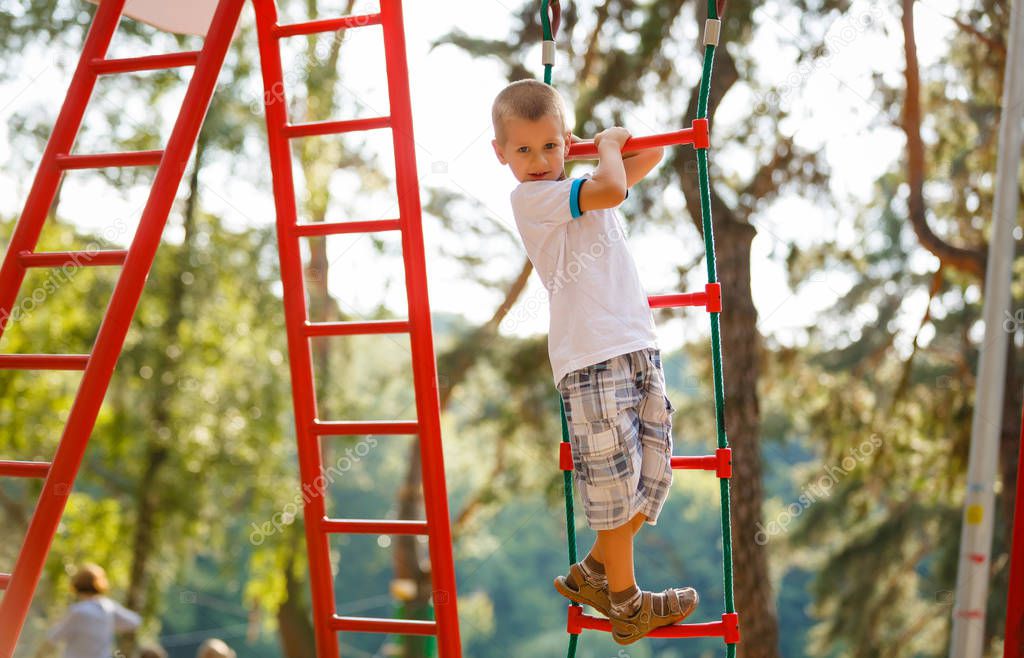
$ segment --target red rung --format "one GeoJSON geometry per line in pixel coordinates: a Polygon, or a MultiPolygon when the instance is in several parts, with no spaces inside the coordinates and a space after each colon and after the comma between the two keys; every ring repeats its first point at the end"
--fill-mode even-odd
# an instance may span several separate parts
{"type": "Polygon", "coordinates": [[[704,470],[715,471],[718,478],[730,478],[732,473],[731,464],[731,448],[719,448],[714,455],[702,456],[673,456],[670,461],[671,468],[678,470],[686,469],[693,470],[704,470]]]}
{"type": "Polygon", "coordinates": [[[651,308],[668,308],[690,306],[705,306],[707,302],[707,294],[703,292],[695,293],[678,293],[659,295],[652,295],[648,296],[648,301],[651,308]]]}
{"type": "Polygon", "coordinates": [[[74,155],[65,154],[56,156],[56,163],[59,168],[65,170],[112,167],[155,166],[159,165],[164,155],[164,150],[151,150],[119,153],[74,155]]]}
{"type": "Polygon", "coordinates": [[[10,582],[11,575],[6,573],[0,573],[0,590],[5,590],[10,582]]]}
{"type": "Polygon", "coordinates": [[[9,477],[26,477],[45,478],[50,470],[51,462],[7,461],[0,461],[0,476],[9,477]]]}
{"type": "Polygon", "coordinates": [[[315,420],[312,425],[311,430],[316,435],[382,435],[419,434],[419,423],[415,421],[319,421],[315,420]]]}
{"type": "Polygon", "coordinates": [[[570,442],[564,441],[559,444],[559,469],[565,471],[570,471],[574,470],[574,465],[572,451],[570,442]]]}
{"type": "Polygon", "coordinates": [[[95,251],[41,252],[35,253],[24,251],[19,254],[19,260],[24,267],[61,267],[67,265],[72,265],[76,267],[89,266],[101,266],[122,265],[127,257],[127,250],[99,250],[95,251]]]}
{"type": "Polygon", "coordinates": [[[391,116],[384,116],[360,119],[325,121],[295,124],[289,124],[283,128],[283,133],[290,138],[327,135],[387,128],[391,126],[391,116]]]}
{"type": "Polygon", "coordinates": [[[723,637],[724,641],[729,644],[735,644],[740,642],[739,619],[738,613],[734,612],[732,613],[723,613],[722,622],[724,632],[723,637]]]}
{"type": "Polygon", "coordinates": [[[709,124],[706,118],[696,119],[692,122],[694,141],[693,139],[694,149],[705,149],[709,148],[709,124]]]}
{"type": "Polygon", "coordinates": [[[374,321],[360,321],[313,323],[307,322],[305,328],[307,336],[337,336],[405,333],[410,331],[411,325],[408,320],[376,320],[374,321]]]}
{"type": "Polygon", "coordinates": [[[61,354],[44,354],[40,355],[22,354],[2,354],[0,358],[0,370],[84,370],[91,356],[87,355],[61,354]]]}
{"type": "Polygon", "coordinates": [[[722,306],[721,287],[720,283],[715,282],[706,284],[706,292],[707,300],[706,304],[708,312],[713,312],[720,313],[722,310],[722,306]]]}
{"type": "MultiPolygon", "coordinates": [[[[708,148],[708,125],[706,119],[695,119],[690,128],[659,134],[641,137],[633,137],[626,141],[622,149],[622,153],[627,153],[656,147],[689,144],[694,144],[694,148],[708,148]]],[[[583,158],[597,155],[597,149],[592,140],[585,140],[571,144],[569,158],[583,158]]]]}
{"type": "Polygon", "coordinates": [[[718,448],[716,451],[716,459],[717,463],[716,468],[716,475],[720,478],[731,478],[732,474],[732,469],[731,448],[718,448]]]}
{"type": "MultiPolygon", "coordinates": [[[[681,624],[677,624],[661,627],[649,633],[644,637],[669,638],[723,637],[728,643],[739,642],[738,627],[738,615],[734,613],[724,613],[722,621],[716,622],[681,624]],[[730,642],[731,637],[735,639],[730,642]]],[[[580,606],[570,605],[568,612],[567,632],[576,636],[585,629],[611,632],[611,624],[609,620],[584,614],[580,606]]]]}
{"type": "Polygon", "coordinates": [[[412,535],[428,535],[428,526],[426,521],[416,520],[383,520],[361,519],[335,519],[327,518],[322,521],[322,528],[325,532],[336,533],[367,534],[412,535]]]}
{"type": "Polygon", "coordinates": [[[200,51],[186,51],[186,52],[162,54],[157,55],[117,59],[93,58],[90,63],[94,72],[100,75],[107,74],[165,69],[196,65],[200,51]]]}
{"type": "Polygon", "coordinates": [[[408,620],[350,617],[344,617],[333,615],[330,621],[330,627],[336,631],[383,633],[388,633],[408,635],[436,635],[436,622],[421,620],[408,620]]]}
{"type": "Polygon", "coordinates": [[[672,469],[679,470],[716,470],[717,466],[717,460],[715,456],[673,456],[670,461],[672,469]]]}
{"type": "Polygon", "coordinates": [[[349,221],[343,222],[321,222],[309,224],[299,224],[295,226],[296,234],[301,237],[320,236],[338,234],[365,233],[371,232],[397,230],[401,229],[400,219],[385,219],[383,220],[349,221]]]}
{"type": "Polygon", "coordinates": [[[381,24],[381,16],[378,12],[373,14],[356,15],[274,26],[273,35],[280,38],[321,33],[381,24]]]}

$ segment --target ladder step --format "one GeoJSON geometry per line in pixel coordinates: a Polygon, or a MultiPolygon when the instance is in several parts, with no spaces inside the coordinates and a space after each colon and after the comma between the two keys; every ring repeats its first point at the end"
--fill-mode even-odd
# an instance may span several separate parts
{"type": "Polygon", "coordinates": [[[5,590],[9,583],[11,578],[11,574],[4,573],[0,573],[0,591],[5,590]]]}
{"type": "Polygon", "coordinates": [[[310,224],[300,224],[295,226],[296,234],[301,237],[320,236],[339,234],[364,233],[380,231],[401,230],[401,224],[399,219],[385,219],[381,220],[352,221],[338,222],[321,222],[310,224]]]}
{"type": "Polygon", "coordinates": [[[23,267],[60,267],[66,265],[73,265],[77,267],[86,266],[100,266],[121,265],[126,261],[128,250],[101,250],[97,251],[35,252],[22,251],[19,255],[19,261],[23,267]]]}
{"type": "Polygon", "coordinates": [[[714,455],[704,456],[672,456],[670,462],[671,468],[677,470],[681,469],[704,470],[715,471],[717,476],[721,478],[730,478],[732,474],[731,448],[719,448],[714,455]]]}
{"type": "MultiPolygon", "coordinates": [[[[676,638],[721,637],[728,643],[736,643],[740,641],[738,613],[723,613],[721,621],[716,622],[681,624],[668,625],[656,629],[645,636],[655,638],[676,638]]],[[[607,619],[594,617],[583,613],[581,607],[570,605],[568,617],[567,630],[570,634],[578,635],[585,629],[597,630],[611,632],[611,624],[607,619]]]]}
{"type": "Polygon", "coordinates": [[[155,166],[159,165],[164,154],[163,150],[129,152],[101,154],[71,155],[66,154],[56,156],[56,163],[58,167],[65,170],[112,167],[155,166]]]}
{"type": "Polygon", "coordinates": [[[705,306],[708,312],[722,312],[722,307],[720,282],[706,284],[704,292],[690,293],[680,293],[648,296],[648,301],[651,308],[667,308],[689,306],[705,306]]]}
{"type": "Polygon", "coordinates": [[[26,477],[45,478],[48,474],[51,463],[47,462],[15,461],[0,461],[0,476],[9,477],[26,477]]]}
{"type": "Polygon", "coordinates": [[[165,69],[188,66],[194,66],[197,62],[201,51],[187,51],[178,53],[172,53],[138,57],[117,59],[109,59],[95,58],[90,61],[93,71],[100,75],[106,74],[143,71],[165,69]]]}
{"type": "Polygon", "coordinates": [[[1,354],[0,359],[0,370],[85,370],[89,360],[89,355],[62,354],[42,354],[38,355],[24,354],[1,354]]]}
{"type": "Polygon", "coordinates": [[[691,306],[705,306],[707,299],[706,294],[702,292],[696,293],[679,293],[648,296],[648,301],[651,308],[667,308],[691,306]]]}
{"type": "Polygon", "coordinates": [[[356,617],[345,617],[333,615],[330,620],[329,624],[332,630],[337,631],[403,634],[405,635],[436,635],[437,631],[436,621],[370,618],[356,617]]]}
{"type": "Polygon", "coordinates": [[[286,125],[282,131],[285,136],[291,138],[327,135],[387,128],[391,126],[391,116],[348,120],[324,121],[286,125]]]}
{"type": "Polygon", "coordinates": [[[418,520],[384,520],[362,519],[337,519],[325,518],[322,523],[323,531],[333,533],[371,534],[406,535],[428,535],[428,529],[426,521],[418,520]]]}
{"type": "Polygon", "coordinates": [[[294,36],[315,34],[381,24],[381,13],[374,14],[356,15],[347,16],[330,19],[323,19],[292,24],[278,25],[273,29],[274,36],[281,38],[294,36]]]}
{"type": "Polygon", "coordinates": [[[306,335],[311,337],[316,336],[336,336],[407,333],[411,330],[411,323],[407,320],[375,320],[373,321],[359,321],[312,323],[306,322],[305,327],[306,335]]]}
{"type": "Polygon", "coordinates": [[[386,435],[419,434],[419,425],[417,421],[322,421],[314,420],[311,430],[316,435],[386,435]]]}

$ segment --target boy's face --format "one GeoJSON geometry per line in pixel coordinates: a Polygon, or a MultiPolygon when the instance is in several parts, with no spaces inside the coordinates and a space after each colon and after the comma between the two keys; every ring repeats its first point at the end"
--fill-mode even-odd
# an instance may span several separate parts
{"type": "Polygon", "coordinates": [[[568,132],[563,132],[563,126],[558,116],[546,115],[535,121],[531,121],[517,117],[508,117],[504,119],[505,140],[503,144],[493,139],[492,144],[500,163],[509,165],[516,179],[522,182],[545,180],[558,180],[563,176],[564,162],[570,148],[570,136],[568,132]]]}

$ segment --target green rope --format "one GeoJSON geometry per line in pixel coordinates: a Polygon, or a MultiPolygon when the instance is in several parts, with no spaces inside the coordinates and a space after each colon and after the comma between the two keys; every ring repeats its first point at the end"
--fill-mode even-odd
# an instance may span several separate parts
{"type": "MultiPolygon", "coordinates": [[[[697,154],[703,236],[705,245],[708,283],[717,283],[717,279],[708,164],[708,149],[698,149],[697,154]]],[[[730,488],[729,478],[720,478],[721,518],[723,538],[723,584],[726,613],[735,613],[730,488]]],[[[720,312],[711,312],[710,317],[717,439],[718,448],[728,448],[728,442],[725,425],[725,401],[720,329],[720,312]]],[[[571,472],[563,471],[563,481],[565,498],[569,564],[577,562],[577,553],[571,472]]],[[[707,119],[715,45],[705,45],[702,74],[699,92],[697,119],[707,119]]],[[[549,12],[549,0],[542,0],[542,25],[545,40],[553,40],[549,12]]],[[[569,435],[564,404],[559,396],[561,414],[562,442],[569,442],[569,435]]],[[[567,658],[575,658],[579,636],[570,634],[567,658]]],[[[708,0],[708,19],[718,19],[719,13],[716,0],[708,0]]],[[[553,66],[545,64],[544,83],[551,84],[553,66]]],[[[736,658],[736,644],[727,644],[727,658],[736,658]]]]}
{"type": "MultiPolygon", "coordinates": [[[[730,489],[729,478],[720,478],[721,519],[723,538],[723,584],[726,613],[735,613],[730,489]]],[[[697,149],[697,155],[703,232],[705,245],[708,283],[717,282],[708,164],[708,149],[697,149]]],[[[725,401],[720,329],[720,313],[710,313],[717,441],[719,449],[729,447],[725,424],[725,401]]],[[[697,118],[703,119],[707,118],[715,45],[708,44],[705,49],[702,76],[699,94],[697,118]]],[[[718,19],[716,0],[708,0],[708,18],[718,19]]],[[[727,644],[727,658],[736,658],[736,644],[727,644]]]]}
{"type": "MultiPolygon", "coordinates": [[[[543,33],[543,41],[554,41],[549,14],[549,4],[550,0],[542,0],[541,20],[543,33]]],[[[552,82],[553,65],[547,63],[544,67],[544,80],[549,86],[552,82]]]]}
{"type": "MultiPolygon", "coordinates": [[[[568,551],[568,558],[570,567],[578,561],[577,548],[577,542],[575,532],[574,507],[572,481],[572,471],[563,471],[563,482],[565,502],[568,551]]],[[[565,413],[564,402],[559,394],[559,400],[561,421],[562,441],[567,444],[570,440],[568,425],[565,413]]],[[[570,642],[566,658],[575,658],[579,635],[570,634],[570,642]]],[[[574,601],[571,605],[578,606],[574,601]]]]}

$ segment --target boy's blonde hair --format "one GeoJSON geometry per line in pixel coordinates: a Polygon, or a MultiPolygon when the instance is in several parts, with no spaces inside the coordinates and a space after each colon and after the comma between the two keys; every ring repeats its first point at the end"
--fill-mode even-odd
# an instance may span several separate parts
{"type": "Polygon", "coordinates": [[[564,101],[560,94],[551,86],[533,79],[525,79],[511,83],[496,96],[492,108],[492,121],[496,138],[499,143],[505,142],[504,120],[509,117],[515,117],[534,122],[544,116],[554,116],[559,119],[563,132],[568,131],[564,101]]]}

